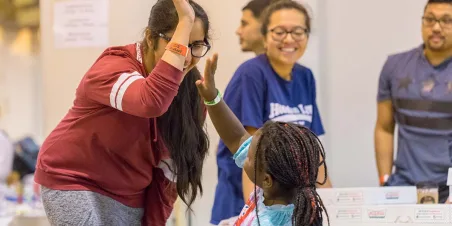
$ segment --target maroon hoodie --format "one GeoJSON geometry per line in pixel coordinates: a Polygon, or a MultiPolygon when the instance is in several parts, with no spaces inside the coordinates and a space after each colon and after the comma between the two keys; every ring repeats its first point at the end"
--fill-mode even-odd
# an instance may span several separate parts
{"type": "Polygon", "coordinates": [[[184,73],[161,59],[148,76],[143,65],[140,45],[138,43],[125,46],[107,48],[82,79],[76,91],[76,96],[72,107],[56,128],[52,131],[43,144],[38,157],[35,180],[39,184],[54,190],[89,190],[112,198],[128,206],[136,208],[145,208],[145,215],[142,225],[164,226],[171,213],[177,195],[171,172],[165,163],[171,164],[168,151],[157,133],[156,117],[160,116],[166,112],[177,93],[184,73]]]}

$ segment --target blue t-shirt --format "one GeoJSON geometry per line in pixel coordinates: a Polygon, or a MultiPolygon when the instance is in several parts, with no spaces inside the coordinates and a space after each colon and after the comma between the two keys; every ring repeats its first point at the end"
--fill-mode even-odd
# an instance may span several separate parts
{"type": "Polygon", "coordinates": [[[377,101],[392,100],[395,121],[398,126],[397,156],[394,163],[396,169],[386,183],[391,186],[406,185],[414,185],[419,182],[431,181],[442,185],[446,184],[448,168],[452,166],[452,58],[436,66],[432,66],[423,53],[423,45],[411,50],[389,56],[381,72],[377,97],[377,101]]]}
{"type": "MultiPolygon", "coordinates": [[[[310,69],[298,64],[295,65],[292,71],[292,80],[288,81],[281,78],[273,69],[270,64],[266,55],[260,55],[247,61],[240,66],[234,74],[225,91],[224,100],[244,126],[260,128],[267,120],[297,123],[305,126],[309,128],[318,135],[324,135],[324,130],[318,110],[316,102],[316,86],[314,77],[310,69]]],[[[214,204],[212,211],[211,223],[216,225],[222,220],[239,215],[244,204],[242,186],[242,169],[236,166],[231,153],[221,140],[218,147],[217,159],[218,171],[218,183],[216,188],[214,204]]]]}

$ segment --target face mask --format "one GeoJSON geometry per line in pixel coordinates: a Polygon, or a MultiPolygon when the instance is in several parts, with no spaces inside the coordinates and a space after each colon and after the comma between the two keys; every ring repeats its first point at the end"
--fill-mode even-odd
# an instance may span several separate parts
{"type": "Polygon", "coordinates": [[[234,158],[236,164],[239,166],[243,167],[245,161],[247,157],[249,148],[252,140],[252,136],[251,136],[244,142],[242,144],[239,148],[237,152],[235,153],[233,158],[234,158]]]}

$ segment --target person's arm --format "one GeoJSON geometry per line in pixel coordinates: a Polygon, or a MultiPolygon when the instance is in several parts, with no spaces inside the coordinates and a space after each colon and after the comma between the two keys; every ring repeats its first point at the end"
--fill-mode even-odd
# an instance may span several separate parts
{"type": "MultiPolygon", "coordinates": [[[[97,102],[114,108],[129,114],[141,117],[150,118],[161,116],[166,112],[177,93],[180,84],[183,79],[183,67],[184,57],[176,54],[170,51],[165,51],[164,55],[157,63],[155,67],[146,78],[136,70],[132,59],[119,56],[106,54],[96,62],[87,74],[84,81],[84,87],[86,96],[90,99],[97,102]]],[[[191,29],[187,22],[180,22],[173,38],[176,42],[186,43],[191,29]]]]}
{"type": "MultiPolygon", "coordinates": [[[[201,96],[200,97],[199,101],[201,110],[200,111],[201,116],[201,120],[200,122],[202,127],[204,125],[207,118],[207,109],[201,96]]],[[[187,76],[189,72],[190,73],[195,74],[196,78],[196,80],[201,79],[202,79],[202,76],[198,68],[196,66],[190,70],[187,74],[187,76]]]]}
{"type": "Polygon", "coordinates": [[[394,64],[395,61],[388,58],[383,67],[379,79],[377,101],[377,118],[374,131],[374,145],[376,161],[378,172],[380,185],[383,185],[392,173],[394,148],[394,132],[395,124],[393,108],[391,97],[391,75],[394,70],[395,65],[394,64]]]}
{"type": "MultiPolygon", "coordinates": [[[[194,22],[195,18],[195,14],[193,9],[188,0],[173,0],[173,3],[176,9],[178,16],[179,20],[175,30],[171,38],[171,42],[178,44],[185,45],[188,49],[188,45],[190,36],[194,22]]],[[[180,55],[168,50],[166,50],[163,55],[161,59],[166,62],[178,69],[182,71],[184,66],[185,60],[185,56],[180,55]]]]}
{"type": "MultiPolygon", "coordinates": [[[[243,142],[248,139],[251,135],[247,132],[241,123],[235,115],[226,104],[222,99],[219,103],[213,106],[207,106],[208,113],[213,124],[220,137],[223,141],[226,146],[231,152],[233,154],[235,154],[243,142]]],[[[214,97],[209,100],[212,100],[216,97],[214,97]]]]}
{"type": "Polygon", "coordinates": [[[179,84],[183,76],[181,71],[164,61],[159,61],[156,66],[146,79],[134,69],[133,59],[120,57],[115,55],[105,55],[95,63],[86,75],[83,81],[83,87],[85,96],[90,100],[100,104],[112,107],[118,110],[138,117],[151,118],[161,116],[166,112],[175,96],[177,95],[179,84]]]}
{"type": "MultiPolygon", "coordinates": [[[[171,42],[188,46],[189,39],[190,35],[193,25],[193,21],[185,20],[181,20],[178,24],[174,33],[174,34],[171,39],[171,42]]],[[[185,56],[180,55],[166,49],[161,59],[181,71],[183,70],[185,60],[185,56]]],[[[180,82],[182,81],[181,79],[180,82]]]]}
{"type": "Polygon", "coordinates": [[[385,100],[377,104],[377,121],[375,127],[374,135],[375,151],[376,161],[378,170],[378,174],[380,179],[380,184],[383,185],[387,176],[391,175],[393,166],[394,142],[394,134],[395,122],[393,116],[393,109],[391,100],[385,100]]]}
{"type": "MultiPolygon", "coordinates": [[[[244,170],[242,170],[242,185],[243,195],[245,202],[247,201],[254,190],[254,183],[250,180],[248,176],[244,170]]],[[[259,129],[252,127],[245,127],[246,131],[251,135],[252,135],[259,129]]]]}
{"type": "MultiPolygon", "coordinates": [[[[250,64],[240,66],[236,73],[240,80],[239,84],[235,92],[238,92],[240,97],[240,102],[235,104],[240,104],[240,114],[238,116],[242,124],[250,135],[253,135],[264,123],[264,109],[265,111],[264,94],[266,89],[264,82],[263,74],[256,65],[248,65],[250,64]]],[[[245,171],[242,169],[242,189],[244,200],[247,200],[254,190],[254,183],[249,178],[245,171]]]]}
{"type": "MultiPolygon", "coordinates": [[[[243,142],[247,140],[251,136],[245,129],[240,121],[226,104],[222,98],[217,104],[211,106],[207,106],[208,113],[213,124],[220,137],[228,149],[234,154],[235,154],[243,142]]],[[[196,85],[201,96],[207,101],[212,101],[217,97],[218,91],[215,86],[214,76],[217,65],[218,55],[214,53],[214,56],[206,61],[204,75],[204,79],[196,81],[196,85]]]]}
{"type": "MultiPolygon", "coordinates": [[[[183,78],[183,68],[185,60],[185,56],[166,50],[161,59],[157,62],[155,67],[145,79],[142,74],[138,73],[132,59],[126,58],[122,56],[106,54],[94,64],[85,77],[84,84],[85,95],[90,99],[104,105],[110,106],[126,113],[140,117],[151,118],[157,117],[162,115],[166,112],[177,93],[180,84],[183,78]]],[[[171,42],[187,46],[194,21],[194,12],[187,0],[173,0],[175,6],[179,17],[179,21],[172,37],[171,42]]]]}

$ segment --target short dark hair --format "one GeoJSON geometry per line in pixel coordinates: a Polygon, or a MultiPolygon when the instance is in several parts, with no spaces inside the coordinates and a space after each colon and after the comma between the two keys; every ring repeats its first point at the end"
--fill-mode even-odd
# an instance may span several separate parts
{"type": "Polygon", "coordinates": [[[268,26],[270,23],[271,16],[276,12],[280,10],[287,9],[294,9],[298,11],[304,15],[305,16],[306,28],[308,34],[310,33],[311,29],[311,19],[309,16],[307,9],[301,4],[295,1],[289,0],[281,0],[273,3],[268,7],[264,10],[263,14],[261,19],[262,21],[261,33],[265,36],[268,32],[268,26]]]}
{"type": "Polygon", "coordinates": [[[252,0],[246,4],[242,9],[242,11],[246,10],[250,10],[253,14],[255,18],[259,19],[259,18],[261,14],[267,6],[268,6],[273,2],[276,0],[252,0]]]}
{"type": "Polygon", "coordinates": [[[428,0],[427,4],[436,3],[448,3],[452,4],[452,0],[428,0]]]}
{"type": "Polygon", "coordinates": [[[428,0],[428,1],[425,7],[424,6],[424,11],[426,10],[428,5],[431,4],[439,4],[443,3],[448,4],[452,4],[452,0],[428,0]]]}

